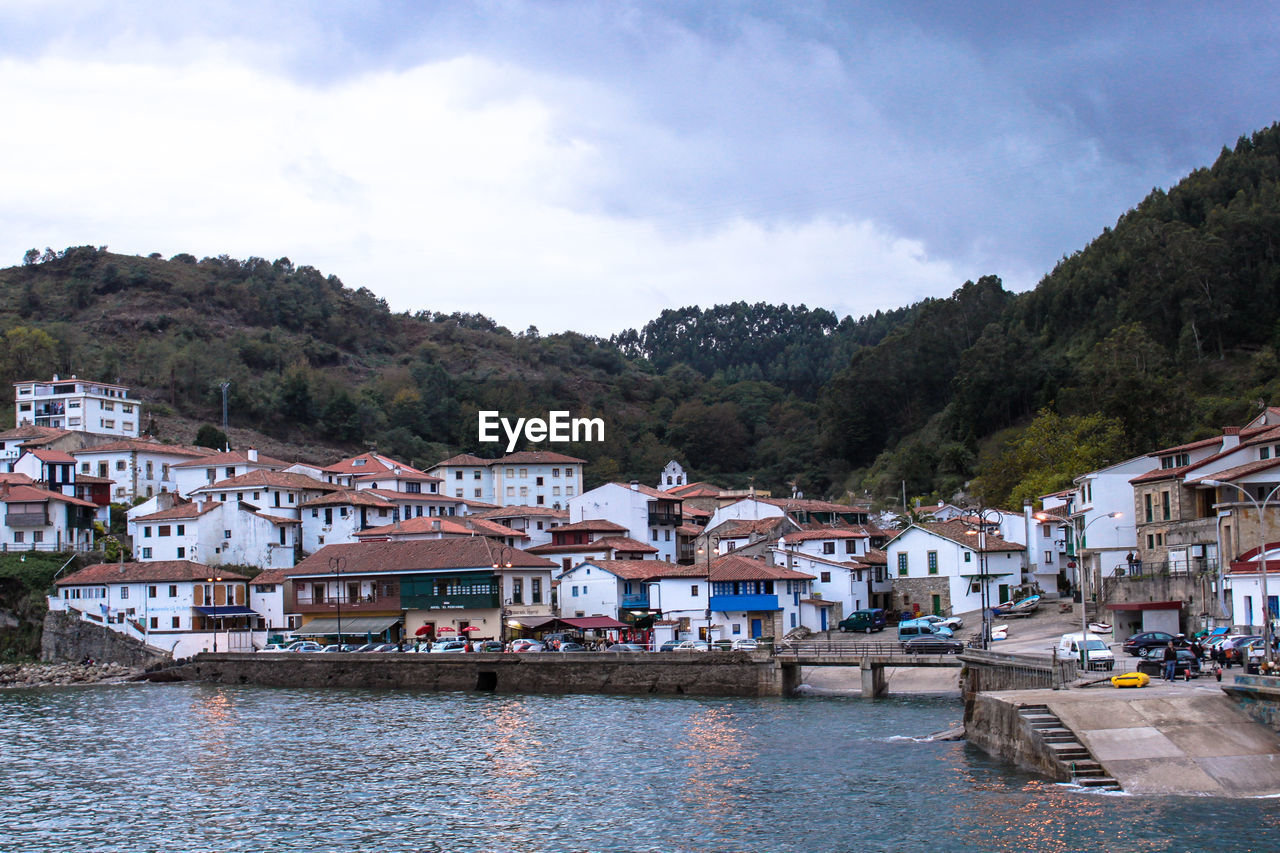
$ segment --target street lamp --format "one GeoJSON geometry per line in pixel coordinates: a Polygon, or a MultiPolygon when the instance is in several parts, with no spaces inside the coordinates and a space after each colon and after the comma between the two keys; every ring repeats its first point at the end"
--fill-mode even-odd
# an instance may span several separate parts
{"type": "MultiPolygon", "coordinates": [[[[509,557],[505,562],[500,557],[495,557],[491,565],[498,580],[500,610],[499,619],[499,635],[498,640],[505,643],[506,631],[506,617],[508,613],[507,605],[514,602],[506,598],[503,588],[503,579],[505,575],[499,570],[506,569],[511,569],[513,565],[509,557]]],[[[499,545],[499,556],[506,550],[507,546],[499,545]]]]}
{"type": "MultiPolygon", "coordinates": [[[[1117,511],[1096,518],[1082,525],[1077,525],[1073,518],[1070,525],[1073,536],[1074,551],[1078,566],[1081,600],[1081,661],[1083,669],[1087,672],[1089,668],[1088,632],[1087,619],[1087,602],[1086,587],[1087,575],[1082,551],[1085,531],[1095,523],[1107,518],[1122,518],[1124,513],[1117,511]]],[[[1060,519],[1042,512],[1034,516],[1041,521],[1055,521],[1060,519]]]]}
{"type": "MultiPolygon", "coordinates": [[[[1261,588],[1263,616],[1264,660],[1269,664],[1273,662],[1271,618],[1267,581],[1268,571],[1266,558],[1267,542],[1265,532],[1265,521],[1264,514],[1266,506],[1280,491],[1280,484],[1272,488],[1262,500],[1258,501],[1243,487],[1233,482],[1210,479],[1204,479],[1199,482],[1212,487],[1221,487],[1228,486],[1234,488],[1247,498],[1253,505],[1258,514],[1259,532],[1260,537],[1259,558],[1261,569],[1261,588]]],[[[1220,578],[1219,591],[1223,586],[1220,578]]],[[[1221,565],[1221,556],[1218,563],[1221,565]]]]}
{"type": "Polygon", "coordinates": [[[705,635],[705,639],[710,648],[711,642],[711,608],[710,601],[712,594],[711,567],[711,540],[708,536],[706,546],[703,550],[706,556],[706,606],[704,615],[707,623],[705,635]]]}
{"type": "MultiPolygon", "coordinates": [[[[216,594],[214,584],[216,582],[221,583],[222,579],[219,575],[218,577],[211,577],[207,578],[207,583],[210,584],[211,609],[213,610],[213,615],[217,616],[216,594]]],[[[213,631],[213,651],[216,655],[217,649],[216,645],[217,639],[217,631],[213,631]]],[[[219,616],[220,620],[225,620],[225,616],[219,616]]],[[[228,638],[228,651],[230,651],[230,643],[228,638]]],[[[224,594],[224,605],[225,603],[225,592],[224,594]]]]}
{"type": "Polygon", "coordinates": [[[983,650],[989,649],[991,630],[990,596],[986,544],[986,535],[987,513],[995,513],[995,518],[997,525],[1002,517],[999,510],[994,508],[981,509],[977,510],[978,530],[967,530],[965,535],[978,535],[978,541],[980,584],[980,596],[982,611],[982,628],[981,641],[983,650]]]}
{"type": "Polygon", "coordinates": [[[339,556],[329,557],[328,565],[336,573],[337,577],[336,605],[337,609],[337,642],[340,648],[342,643],[341,620],[341,603],[343,595],[343,590],[341,576],[342,571],[345,567],[346,561],[345,557],[339,556]]]}

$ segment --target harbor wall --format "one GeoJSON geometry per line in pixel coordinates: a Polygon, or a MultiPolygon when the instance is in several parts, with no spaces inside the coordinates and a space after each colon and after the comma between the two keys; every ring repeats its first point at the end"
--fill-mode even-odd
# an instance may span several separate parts
{"type": "Polygon", "coordinates": [[[599,653],[587,655],[548,653],[497,654],[431,654],[205,653],[180,666],[164,672],[167,679],[290,687],[316,686],[519,693],[585,693],[630,695],[783,696],[784,680],[782,669],[770,657],[746,652],[682,653],[599,653]]]}
{"type": "Polygon", "coordinates": [[[49,611],[45,616],[41,641],[41,660],[47,662],[71,661],[76,663],[89,657],[98,662],[112,662],[128,667],[147,666],[170,660],[170,656],[131,637],[82,619],[74,612],[49,611]]]}
{"type": "Polygon", "coordinates": [[[1036,772],[1058,781],[1067,781],[1069,776],[1039,733],[1030,727],[1019,712],[1019,704],[994,695],[976,694],[966,699],[964,723],[965,739],[990,755],[1006,760],[1022,768],[1036,772]]]}
{"type": "Polygon", "coordinates": [[[1232,684],[1222,684],[1222,690],[1238,702],[1241,708],[1253,719],[1280,733],[1280,678],[1273,676],[1251,675],[1236,675],[1232,684]]]}

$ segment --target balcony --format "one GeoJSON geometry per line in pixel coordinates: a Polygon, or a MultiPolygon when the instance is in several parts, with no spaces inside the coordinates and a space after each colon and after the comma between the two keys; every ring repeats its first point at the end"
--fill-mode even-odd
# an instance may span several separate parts
{"type": "MultiPolygon", "coordinates": [[[[343,595],[340,602],[344,613],[349,610],[353,613],[366,612],[378,612],[390,610],[400,610],[400,599],[398,595],[369,595],[353,597],[343,595]]],[[[310,590],[301,588],[296,591],[295,606],[298,612],[311,614],[336,611],[339,601],[338,596],[328,596],[317,599],[310,594],[310,590]]]]}
{"type": "Polygon", "coordinates": [[[449,610],[472,609],[498,609],[501,603],[499,594],[495,590],[489,593],[468,593],[437,595],[401,595],[401,608],[407,610],[449,610]]]}
{"type": "Polygon", "coordinates": [[[710,609],[719,612],[759,611],[780,611],[777,595],[761,594],[740,594],[738,595],[713,595],[710,599],[710,609]]]}
{"type": "Polygon", "coordinates": [[[620,599],[620,607],[624,609],[649,609],[649,600],[647,594],[641,593],[632,593],[630,594],[623,594],[620,599]]]}
{"type": "Polygon", "coordinates": [[[47,512],[22,513],[8,512],[5,517],[5,522],[8,527],[46,527],[49,523],[47,512]]]}
{"type": "Polygon", "coordinates": [[[659,526],[672,526],[679,527],[683,522],[681,514],[665,512],[648,512],[648,524],[650,527],[659,526]]]}

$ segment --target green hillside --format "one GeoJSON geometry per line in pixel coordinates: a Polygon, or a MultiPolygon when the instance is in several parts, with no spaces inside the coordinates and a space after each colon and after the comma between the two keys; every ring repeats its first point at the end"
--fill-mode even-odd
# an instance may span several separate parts
{"type": "Polygon", "coordinates": [[[995,502],[1057,487],[1088,467],[1248,419],[1261,402],[1280,401],[1280,265],[1280,127],[1247,137],[1169,190],[1156,190],[1087,246],[1062,260],[1031,293],[1009,294],[995,275],[961,285],[951,296],[855,319],[801,306],[745,304],[673,309],[608,341],[575,334],[513,333],[479,314],[393,313],[372,293],[288,260],[123,256],[93,246],[29,252],[22,265],[0,271],[0,374],[4,382],[72,373],[128,383],[144,398],[162,440],[191,441],[200,424],[220,422],[222,382],[230,382],[230,425],[234,439],[319,461],[372,446],[421,466],[458,451],[497,453],[477,442],[475,412],[483,408],[528,418],[556,408],[606,420],[606,442],[556,448],[589,459],[588,484],[619,478],[651,481],[669,458],[681,459],[697,479],[837,496],[853,492],[948,496],[970,483],[995,502]]]}

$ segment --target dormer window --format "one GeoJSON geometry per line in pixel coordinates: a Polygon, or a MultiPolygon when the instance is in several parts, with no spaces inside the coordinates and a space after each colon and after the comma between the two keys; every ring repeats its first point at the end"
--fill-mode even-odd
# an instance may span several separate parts
{"type": "Polygon", "coordinates": [[[355,459],[352,463],[352,467],[357,467],[364,466],[367,460],[363,459],[355,459]]]}
{"type": "Polygon", "coordinates": [[[1262,460],[1266,460],[1270,458],[1271,450],[1270,446],[1264,446],[1259,449],[1259,458],[1262,460]]]}

